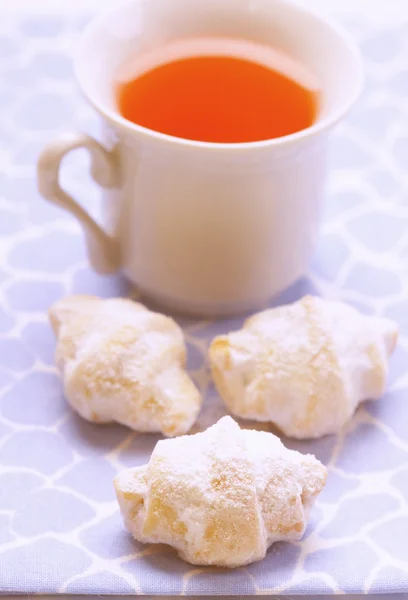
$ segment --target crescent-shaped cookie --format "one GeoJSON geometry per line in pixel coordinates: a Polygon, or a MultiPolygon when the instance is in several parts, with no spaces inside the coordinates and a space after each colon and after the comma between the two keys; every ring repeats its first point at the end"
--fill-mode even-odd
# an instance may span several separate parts
{"type": "Polygon", "coordinates": [[[231,417],[224,417],[218,423],[201,433],[158,442],[147,465],[126,470],[117,475],[114,482],[118,500],[127,528],[137,540],[146,543],[164,543],[173,546],[184,560],[192,564],[231,567],[246,565],[263,558],[269,546],[279,540],[299,540],[303,535],[311,506],[326,481],[326,469],[314,456],[288,450],[275,435],[265,432],[241,429],[231,417]]]}
{"type": "Polygon", "coordinates": [[[350,419],[359,403],[368,399],[378,399],[385,391],[388,368],[388,359],[395,347],[398,333],[397,325],[389,319],[362,315],[353,307],[341,302],[328,301],[321,298],[308,296],[293,304],[264,311],[248,319],[241,330],[215,338],[210,347],[209,354],[214,379],[219,392],[231,412],[238,417],[274,423],[284,434],[297,438],[313,438],[336,432],[350,419]]]}
{"type": "Polygon", "coordinates": [[[186,351],[182,331],[171,318],[150,311],[142,305],[127,299],[117,298],[103,300],[98,297],[77,295],[63,299],[50,308],[49,315],[57,340],[56,361],[63,378],[65,395],[72,407],[85,419],[99,423],[118,422],[140,432],[161,432],[168,437],[186,433],[195,421],[201,405],[201,397],[193,382],[184,369],[186,351]]]}

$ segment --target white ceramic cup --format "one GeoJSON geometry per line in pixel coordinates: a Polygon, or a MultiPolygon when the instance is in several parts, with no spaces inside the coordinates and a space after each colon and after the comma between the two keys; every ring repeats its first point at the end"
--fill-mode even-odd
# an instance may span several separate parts
{"type": "Polygon", "coordinates": [[[85,95],[103,119],[103,145],[84,134],[69,134],[50,144],[41,154],[38,165],[38,186],[44,197],[72,212],[81,222],[87,238],[90,262],[98,272],[106,273],[120,269],[146,295],[170,308],[191,313],[221,315],[257,308],[306,272],[316,241],[326,168],[328,134],[356,100],[362,85],[362,62],[357,48],[338,27],[325,19],[284,0],[134,0],[101,15],[88,26],[81,38],[75,62],[76,76],[85,95]],[[134,56],[179,39],[215,36],[249,40],[279,49],[301,62],[318,78],[322,89],[321,106],[316,122],[309,128],[281,138],[249,143],[229,144],[190,141],[155,132],[128,121],[120,115],[116,105],[115,83],[119,70],[134,56]],[[88,214],[59,184],[59,170],[62,158],[73,148],[86,147],[91,153],[93,178],[102,187],[106,232],[88,214]]]}

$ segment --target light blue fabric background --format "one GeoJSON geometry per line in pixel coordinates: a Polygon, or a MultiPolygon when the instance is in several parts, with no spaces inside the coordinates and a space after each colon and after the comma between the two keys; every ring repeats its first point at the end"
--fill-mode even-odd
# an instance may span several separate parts
{"type": "MultiPolygon", "coordinates": [[[[150,594],[308,594],[405,592],[408,588],[408,192],[408,26],[402,24],[386,29],[350,17],[345,24],[360,43],[367,65],[367,87],[364,97],[334,138],[331,159],[333,169],[328,187],[321,241],[310,274],[286,292],[274,303],[291,301],[308,292],[349,301],[362,310],[391,316],[401,324],[401,340],[391,364],[389,391],[381,402],[366,402],[343,433],[313,442],[283,441],[292,448],[316,454],[329,468],[329,481],[313,512],[304,540],[296,544],[275,544],[264,561],[236,571],[196,569],[180,561],[168,548],[145,547],[132,541],[121,525],[112,488],[112,477],[119,468],[145,463],[158,437],[137,435],[119,426],[100,427],[83,422],[67,408],[53,363],[54,340],[45,315],[48,305],[67,293],[82,292],[108,296],[127,293],[127,286],[120,276],[101,278],[88,267],[79,227],[69,216],[41,199],[34,185],[35,161],[42,146],[60,130],[83,129],[97,134],[97,119],[80,98],[73,82],[70,55],[84,20],[37,17],[0,21],[0,371],[0,589],[3,593],[150,594]]],[[[189,369],[207,398],[197,428],[207,427],[224,413],[205,366],[205,349],[214,334],[241,326],[240,318],[217,323],[181,320],[188,338],[189,369]]],[[[64,172],[64,184],[94,211],[98,205],[98,191],[89,183],[85,171],[86,158],[80,153],[67,159],[64,172]]]]}

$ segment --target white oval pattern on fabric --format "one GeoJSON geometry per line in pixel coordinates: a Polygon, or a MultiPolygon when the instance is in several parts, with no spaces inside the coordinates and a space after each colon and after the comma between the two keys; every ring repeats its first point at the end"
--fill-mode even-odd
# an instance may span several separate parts
{"type": "MultiPolygon", "coordinates": [[[[144,546],[132,540],[122,525],[112,487],[113,475],[124,467],[146,463],[159,436],[139,435],[117,425],[100,427],[83,421],[65,404],[53,362],[54,341],[44,312],[62,295],[85,292],[106,297],[132,292],[120,275],[101,278],[89,269],[78,224],[62,211],[40,199],[35,182],[35,161],[41,147],[60,131],[72,129],[96,132],[98,120],[81,98],[72,77],[70,54],[75,46],[79,20],[48,18],[3,19],[0,25],[0,68],[3,85],[0,95],[0,156],[3,167],[0,177],[0,555],[2,593],[88,593],[199,594],[262,594],[395,592],[408,590],[408,428],[408,206],[406,202],[408,154],[407,101],[408,79],[408,26],[399,24],[385,30],[349,16],[345,22],[362,47],[367,67],[366,92],[358,105],[336,134],[331,155],[332,170],[328,187],[320,244],[310,274],[274,300],[274,304],[292,301],[308,293],[341,299],[368,313],[396,318],[402,331],[399,346],[391,362],[390,389],[381,401],[365,403],[340,435],[304,442],[282,439],[287,446],[300,451],[313,453],[329,467],[329,480],[314,509],[303,542],[273,545],[264,561],[233,572],[192,568],[178,559],[168,548],[144,546]]],[[[207,346],[214,335],[239,328],[243,320],[234,318],[218,323],[179,319],[187,334],[189,371],[205,396],[204,407],[194,431],[210,426],[226,412],[213,386],[206,361],[207,346]]],[[[95,213],[98,209],[98,191],[90,186],[82,153],[71,155],[64,166],[64,182],[95,213]]]]}

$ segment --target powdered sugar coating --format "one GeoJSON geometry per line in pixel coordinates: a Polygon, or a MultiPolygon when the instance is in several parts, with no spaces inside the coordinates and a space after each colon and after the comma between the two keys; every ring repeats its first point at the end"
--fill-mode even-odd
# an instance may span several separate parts
{"type": "Polygon", "coordinates": [[[332,302],[316,297],[306,296],[296,303],[264,311],[248,319],[241,330],[214,339],[209,351],[213,374],[218,390],[230,410],[239,417],[272,422],[287,435],[298,438],[313,438],[338,431],[351,417],[359,403],[367,399],[377,399],[384,393],[388,369],[388,359],[395,347],[398,331],[397,324],[389,319],[361,315],[355,308],[341,302],[332,302]]]}
{"type": "Polygon", "coordinates": [[[188,431],[196,419],[201,403],[200,395],[193,382],[184,370],[185,358],[185,346],[182,331],[173,320],[163,315],[149,311],[142,305],[126,299],[118,298],[103,300],[96,297],[79,295],[63,299],[52,306],[49,312],[51,322],[57,337],[56,362],[63,376],[65,394],[72,407],[87,420],[102,423],[116,421],[138,431],[149,432],[161,432],[169,436],[182,434],[188,431]]]}
{"type": "Polygon", "coordinates": [[[148,465],[123,471],[114,480],[119,503],[127,528],[137,540],[147,543],[165,543],[175,547],[183,559],[192,564],[237,567],[262,559],[273,542],[280,540],[296,540],[301,538],[305,529],[310,507],[326,481],[326,469],[315,457],[286,449],[279,439],[271,433],[241,430],[231,417],[224,417],[203,433],[158,442],[148,465]]]}

